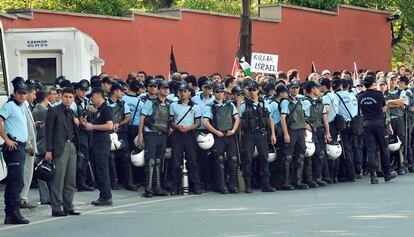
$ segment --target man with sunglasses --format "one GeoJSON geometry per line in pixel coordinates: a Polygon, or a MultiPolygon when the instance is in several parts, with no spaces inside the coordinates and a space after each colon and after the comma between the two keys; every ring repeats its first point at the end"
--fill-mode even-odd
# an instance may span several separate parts
{"type": "MultiPolygon", "coordinates": [[[[209,154],[211,150],[205,150],[198,147],[197,151],[197,155],[198,163],[200,166],[200,172],[201,170],[200,177],[203,183],[203,185],[206,191],[210,190],[213,185],[213,181],[211,175],[212,175],[211,171],[212,165],[212,159],[210,159],[209,154]]],[[[191,100],[196,104],[197,104],[203,116],[204,114],[209,104],[212,104],[216,98],[212,94],[212,90],[214,86],[214,82],[210,79],[206,81],[201,87],[202,91],[199,95],[195,95],[191,100]]],[[[203,122],[201,122],[200,126],[197,130],[197,132],[202,133],[209,133],[205,126],[203,122]]],[[[201,121],[204,121],[202,116],[201,121]]]]}
{"type": "Polygon", "coordinates": [[[243,133],[243,137],[242,138],[245,151],[242,157],[242,166],[245,184],[245,193],[251,193],[252,191],[251,181],[253,177],[252,170],[252,166],[253,154],[256,146],[259,154],[258,160],[259,159],[261,186],[263,192],[275,192],[274,188],[270,184],[269,180],[270,178],[270,174],[268,162],[268,156],[269,154],[268,149],[269,133],[271,137],[271,142],[272,146],[276,143],[276,139],[273,121],[266,102],[259,96],[259,86],[256,81],[250,80],[246,87],[248,90],[250,96],[244,100],[244,102],[241,106],[240,110],[241,118],[241,129],[243,133]]]}
{"type": "Polygon", "coordinates": [[[200,187],[199,167],[197,161],[197,144],[195,134],[195,130],[200,126],[201,112],[198,105],[191,101],[190,95],[191,95],[189,84],[181,83],[178,89],[180,100],[171,104],[170,109],[171,125],[174,130],[172,134],[172,149],[173,153],[172,158],[172,168],[171,168],[173,180],[172,181],[172,186],[171,195],[175,195],[179,194],[181,177],[181,167],[183,163],[184,153],[185,153],[186,164],[189,174],[189,180],[191,183],[193,188],[192,190],[194,194],[198,195],[202,193],[200,187]]]}
{"type": "Polygon", "coordinates": [[[214,144],[213,151],[215,158],[216,172],[218,183],[218,190],[221,194],[234,193],[238,193],[238,178],[237,174],[238,162],[237,153],[236,134],[240,121],[237,110],[233,103],[230,101],[224,101],[224,87],[221,83],[214,85],[214,92],[215,100],[206,109],[204,115],[204,125],[214,136],[215,143],[214,144]],[[226,152],[227,158],[227,162],[229,182],[227,187],[226,183],[225,160],[224,153],[226,152]]]}

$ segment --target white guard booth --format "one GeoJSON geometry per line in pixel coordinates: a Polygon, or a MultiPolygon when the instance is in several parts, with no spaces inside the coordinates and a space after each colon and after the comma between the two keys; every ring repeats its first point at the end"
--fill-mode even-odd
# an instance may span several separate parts
{"type": "Polygon", "coordinates": [[[101,73],[101,68],[104,64],[104,60],[99,57],[99,48],[95,41],[88,35],[72,27],[70,28],[36,28],[10,29],[5,32],[5,41],[6,45],[9,77],[11,81],[15,76],[21,76],[26,79],[38,80],[47,85],[54,84],[56,78],[62,75],[72,82],[76,82],[82,79],[89,79],[93,75],[97,75],[101,73]]]}

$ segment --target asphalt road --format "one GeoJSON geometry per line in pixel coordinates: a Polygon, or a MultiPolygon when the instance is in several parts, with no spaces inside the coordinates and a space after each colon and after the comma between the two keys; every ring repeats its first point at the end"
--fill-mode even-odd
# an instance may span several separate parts
{"type": "Polygon", "coordinates": [[[195,236],[199,237],[208,236],[232,237],[271,236],[371,236],[379,237],[384,236],[414,237],[414,174],[398,177],[390,183],[384,183],[382,179],[378,185],[370,185],[368,177],[353,183],[343,183],[306,191],[279,191],[275,193],[262,193],[257,191],[252,194],[243,194],[223,195],[212,193],[207,193],[200,196],[181,196],[147,199],[140,197],[135,193],[124,191],[114,192],[114,206],[97,208],[85,203],[97,196],[97,193],[80,193],[76,195],[76,209],[82,211],[82,216],[58,218],[50,217],[50,207],[39,207],[32,211],[24,210],[24,214],[31,220],[31,224],[23,226],[0,225],[0,237],[14,237],[43,236],[47,237],[62,236],[109,236],[114,237],[133,236],[158,237],[165,236],[172,237],[195,236]]]}

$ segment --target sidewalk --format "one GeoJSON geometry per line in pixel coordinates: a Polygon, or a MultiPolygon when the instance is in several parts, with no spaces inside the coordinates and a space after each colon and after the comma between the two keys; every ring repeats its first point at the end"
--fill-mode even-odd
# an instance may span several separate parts
{"type": "MultiPolygon", "coordinates": [[[[43,219],[51,216],[51,209],[49,205],[40,205],[38,189],[31,188],[29,194],[29,201],[30,203],[38,205],[38,207],[33,209],[21,209],[22,214],[31,221],[39,219],[43,219]]],[[[126,190],[112,190],[114,206],[127,202],[139,202],[145,200],[151,200],[142,197],[143,191],[143,187],[141,187],[138,192],[134,192],[126,190]]],[[[85,211],[94,208],[99,208],[90,205],[91,201],[97,200],[99,196],[99,192],[96,188],[96,190],[92,192],[79,192],[75,193],[74,202],[75,210],[80,211],[85,211]]],[[[4,214],[4,191],[5,185],[0,183],[0,226],[3,226],[4,214]]]]}

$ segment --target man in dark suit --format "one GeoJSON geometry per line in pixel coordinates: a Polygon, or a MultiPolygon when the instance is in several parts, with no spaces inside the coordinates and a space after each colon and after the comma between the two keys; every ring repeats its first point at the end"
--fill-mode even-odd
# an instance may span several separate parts
{"type": "Polygon", "coordinates": [[[57,217],[71,215],[80,215],[79,212],[74,211],[73,200],[74,194],[76,190],[76,178],[77,156],[76,148],[74,144],[76,139],[76,129],[79,124],[79,120],[75,117],[73,112],[70,108],[70,105],[74,102],[75,92],[73,88],[66,87],[62,91],[62,102],[61,104],[51,108],[48,111],[46,122],[46,149],[47,151],[45,159],[49,161],[53,159],[56,169],[56,174],[49,184],[50,188],[50,197],[52,212],[52,216],[57,217]]]}

